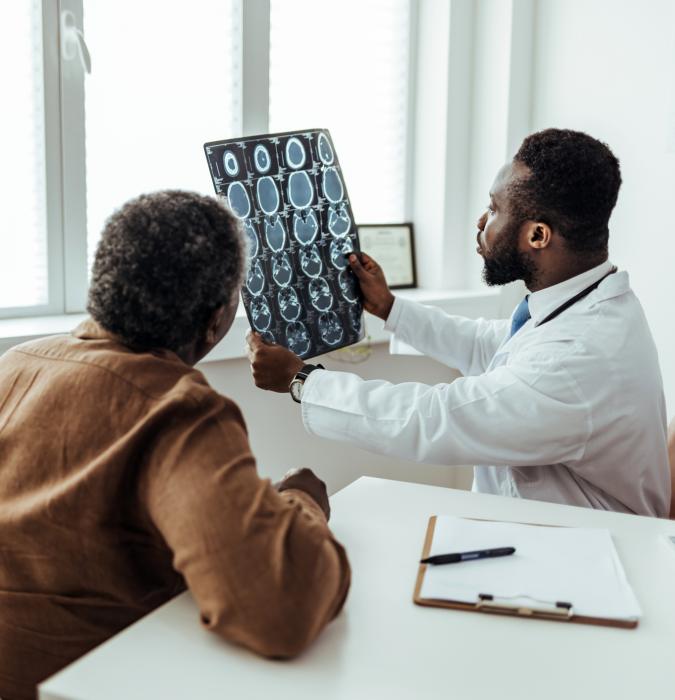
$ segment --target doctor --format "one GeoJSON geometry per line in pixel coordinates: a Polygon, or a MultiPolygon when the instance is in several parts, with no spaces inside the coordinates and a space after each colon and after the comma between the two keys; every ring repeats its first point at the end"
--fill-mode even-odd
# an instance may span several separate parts
{"type": "Polygon", "coordinates": [[[308,364],[280,345],[266,345],[257,334],[249,334],[249,357],[256,386],[286,392],[301,403],[303,423],[309,433],[351,443],[368,450],[423,462],[459,465],[475,462],[473,491],[662,517],[669,513],[670,489],[666,442],[666,414],[657,352],[640,303],[630,287],[628,275],[608,262],[608,225],[621,182],[619,163],[607,146],[584,133],[551,129],[527,136],[513,160],[497,173],[486,210],[478,219],[477,250],[484,260],[483,276],[489,286],[523,280],[529,291],[509,320],[471,320],[393,296],[377,263],[366,254],[350,256],[350,263],[360,282],[366,310],[385,320],[387,330],[424,353],[464,374],[450,384],[392,383],[363,380],[355,374],[327,370],[308,364]]]}

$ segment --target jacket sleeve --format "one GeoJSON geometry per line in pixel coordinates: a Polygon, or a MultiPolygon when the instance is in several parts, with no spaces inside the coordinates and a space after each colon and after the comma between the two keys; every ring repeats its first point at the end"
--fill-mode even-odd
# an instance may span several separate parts
{"type": "Polygon", "coordinates": [[[509,320],[499,320],[472,319],[449,315],[437,307],[427,306],[397,297],[385,325],[397,338],[426,355],[446,365],[459,370],[465,376],[476,375],[485,371],[507,333],[509,320]]]}
{"type": "Polygon", "coordinates": [[[218,395],[216,400],[196,408],[190,400],[172,408],[162,422],[172,427],[151,459],[141,490],[150,518],[173,553],[174,568],[182,574],[199,607],[203,625],[225,638],[267,657],[292,657],[302,651],[341,609],[350,584],[350,567],[343,547],[333,538],[320,507],[303,491],[289,490],[280,493],[258,475],[241,415],[236,405],[218,395]]]}
{"type": "Polygon", "coordinates": [[[551,362],[544,348],[541,353],[529,355],[516,364],[502,366],[483,375],[459,378],[451,383],[432,386],[414,382],[395,384],[379,380],[366,381],[351,373],[320,370],[312,373],[305,383],[302,400],[303,421],[308,432],[322,437],[345,441],[368,450],[415,461],[447,465],[484,464],[499,466],[537,466],[577,460],[583,456],[592,428],[589,406],[574,378],[562,363],[551,362]]]}

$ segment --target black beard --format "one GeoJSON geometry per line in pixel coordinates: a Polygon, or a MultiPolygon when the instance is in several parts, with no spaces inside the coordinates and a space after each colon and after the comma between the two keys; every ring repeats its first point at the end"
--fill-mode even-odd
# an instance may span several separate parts
{"type": "Polygon", "coordinates": [[[492,286],[504,285],[517,280],[523,280],[528,288],[536,278],[536,268],[533,262],[526,254],[519,251],[517,247],[517,241],[522,222],[515,224],[510,224],[506,230],[502,231],[499,239],[490,253],[484,255],[484,267],[482,273],[483,279],[487,285],[492,286]]]}

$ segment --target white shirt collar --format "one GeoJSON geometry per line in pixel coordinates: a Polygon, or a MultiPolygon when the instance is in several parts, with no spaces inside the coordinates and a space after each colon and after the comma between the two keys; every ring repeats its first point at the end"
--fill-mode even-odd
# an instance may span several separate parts
{"type": "Polygon", "coordinates": [[[530,315],[535,325],[544,319],[561,305],[609,273],[613,267],[612,263],[608,260],[595,267],[555,285],[540,290],[529,295],[528,304],[530,315]]]}

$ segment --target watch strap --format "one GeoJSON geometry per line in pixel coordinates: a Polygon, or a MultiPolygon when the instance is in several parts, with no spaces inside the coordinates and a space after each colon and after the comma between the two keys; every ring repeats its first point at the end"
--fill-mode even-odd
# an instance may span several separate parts
{"type": "Polygon", "coordinates": [[[301,369],[295,376],[294,379],[299,379],[306,380],[310,373],[317,369],[326,369],[323,365],[319,364],[315,365],[311,364],[305,364],[301,369]]]}

